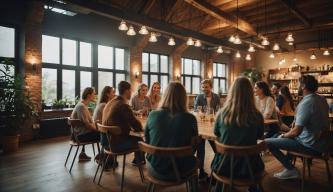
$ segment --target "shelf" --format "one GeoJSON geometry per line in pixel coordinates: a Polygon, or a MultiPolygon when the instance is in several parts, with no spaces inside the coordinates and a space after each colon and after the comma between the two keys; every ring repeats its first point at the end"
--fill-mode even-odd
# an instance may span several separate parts
{"type": "Polygon", "coordinates": [[[317,73],[326,73],[333,72],[333,70],[319,70],[315,71],[303,71],[300,73],[304,74],[317,73]]]}
{"type": "Polygon", "coordinates": [[[319,86],[333,86],[333,82],[329,83],[318,83],[319,86]]]}
{"type": "Polygon", "coordinates": [[[269,81],[289,81],[296,80],[298,79],[269,79],[269,81]]]}

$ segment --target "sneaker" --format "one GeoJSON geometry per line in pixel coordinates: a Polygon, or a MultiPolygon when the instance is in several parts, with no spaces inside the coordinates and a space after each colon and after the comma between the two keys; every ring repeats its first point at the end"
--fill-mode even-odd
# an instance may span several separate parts
{"type": "Polygon", "coordinates": [[[88,156],[83,152],[81,152],[79,156],[79,160],[80,162],[83,161],[90,161],[91,159],[92,158],[88,156]]]}
{"type": "Polygon", "coordinates": [[[275,177],[279,179],[294,179],[299,178],[299,174],[297,170],[294,168],[290,170],[286,169],[284,169],[284,170],[278,173],[274,174],[274,178],[275,177]]]}
{"type": "Polygon", "coordinates": [[[199,178],[198,176],[199,182],[204,182],[209,180],[208,174],[203,170],[200,170],[199,173],[199,178]]]}

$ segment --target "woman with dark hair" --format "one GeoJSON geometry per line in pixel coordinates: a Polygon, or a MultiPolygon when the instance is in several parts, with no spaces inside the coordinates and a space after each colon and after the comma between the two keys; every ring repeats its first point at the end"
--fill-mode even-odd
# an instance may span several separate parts
{"type": "MultiPolygon", "coordinates": [[[[111,99],[115,97],[115,92],[114,88],[109,86],[105,86],[102,91],[101,94],[100,98],[95,109],[93,114],[93,118],[94,122],[99,121],[101,124],[102,120],[103,111],[105,107],[105,106],[111,99]]],[[[104,147],[108,146],[106,135],[103,132],[101,135],[101,139],[100,141],[102,146],[104,147]]]]}
{"type": "MultiPolygon", "coordinates": [[[[258,81],[260,82],[255,83],[254,89],[255,97],[255,102],[256,106],[259,111],[263,116],[264,119],[278,119],[278,117],[275,108],[275,102],[269,88],[268,84],[262,81],[258,81]]],[[[267,134],[264,136],[267,138],[272,137],[278,133],[280,129],[278,125],[269,125],[269,130],[267,134]]]]}
{"type": "Polygon", "coordinates": [[[283,86],[280,90],[279,95],[276,102],[276,109],[281,118],[281,121],[289,127],[292,123],[294,120],[294,111],[295,109],[293,100],[290,92],[288,87],[287,86],[283,86]]]}

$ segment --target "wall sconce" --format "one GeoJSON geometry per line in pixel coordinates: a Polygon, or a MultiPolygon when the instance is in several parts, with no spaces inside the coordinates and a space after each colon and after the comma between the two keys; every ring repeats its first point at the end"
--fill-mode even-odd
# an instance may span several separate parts
{"type": "Polygon", "coordinates": [[[208,74],[208,79],[211,79],[212,78],[211,74],[208,74]]]}
{"type": "Polygon", "coordinates": [[[180,75],[178,74],[176,76],[176,78],[179,82],[180,78],[180,75]]]}
{"type": "Polygon", "coordinates": [[[135,79],[138,79],[139,75],[139,71],[135,72],[135,79]]]}
{"type": "Polygon", "coordinates": [[[36,64],[37,63],[33,62],[31,63],[33,72],[36,72],[37,69],[36,64]]]}

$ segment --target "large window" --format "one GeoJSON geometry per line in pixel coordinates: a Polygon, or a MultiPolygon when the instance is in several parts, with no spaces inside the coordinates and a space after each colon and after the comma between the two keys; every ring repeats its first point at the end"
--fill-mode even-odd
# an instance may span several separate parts
{"type": "Polygon", "coordinates": [[[15,30],[16,29],[7,27],[1,26],[0,27],[0,60],[4,59],[8,59],[11,63],[8,65],[2,64],[4,63],[0,63],[0,78],[4,78],[5,76],[6,75],[2,72],[9,72],[9,75],[14,75],[15,71],[14,61],[15,55],[15,30]]]}
{"type": "Polygon", "coordinates": [[[199,60],[195,60],[186,58],[182,58],[181,60],[182,64],[182,82],[186,89],[187,93],[194,94],[199,94],[200,92],[200,83],[201,79],[200,75],[201,71],[201,65],[199,60]]]}
{"type": "Polygon", "coordinates": [[[80,97],[84,88],[92,86],[95,87],[97,93],[100,94],[105,85],[116,87],[116,84],[120,81],[125,80],[126,75],[125,54],[125,50],[121,48],[117,48],[110,46],[100,45],[66,38],[43,35],[42,50],[42,59],[43,63],[42,76],[42,99],[47,104],[51,104],[56,99],[65,99],[70,102],[74,101],[76,97],[80,97]]]}
{"type": "Polygon", "coordinates": [[[213,63],[213,89],[215,93],[227,93],[227,83],[228,69],[226,64],[217,63],[213,63]]]}
{"type": "Polygon", "coordinates": [[[151,53],[143,53],[142,56],[142,82],[146,84],[150,87],[154,82],[159,82],[161,85],[161,91],[163,92],[167,86],[167,85],[169,81],[169,60],[167,55],[163,55],[151,53]]]}

